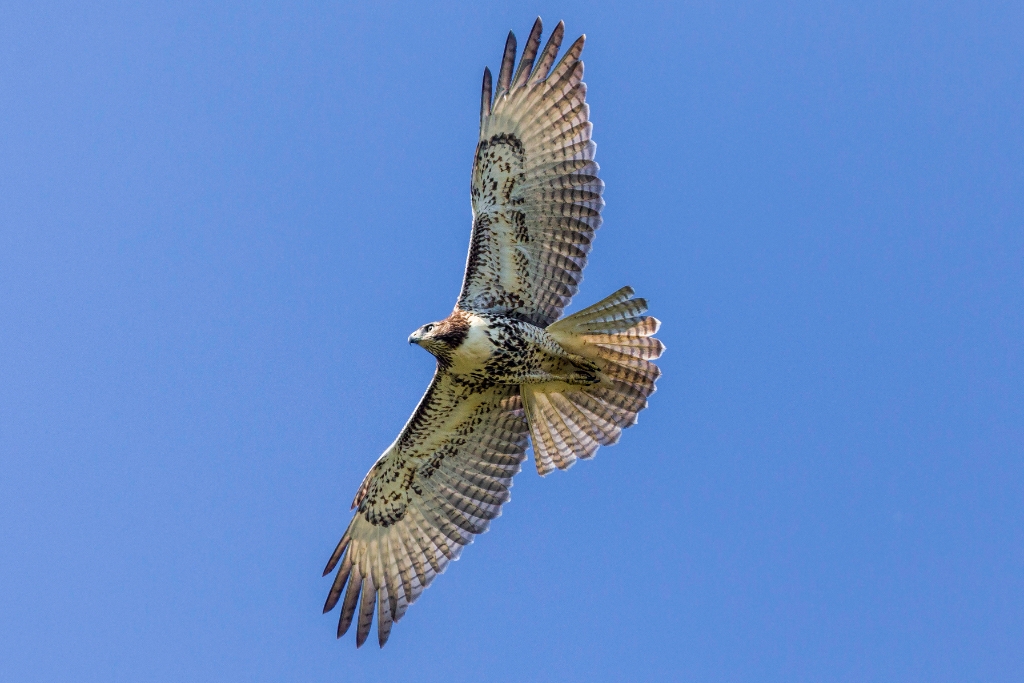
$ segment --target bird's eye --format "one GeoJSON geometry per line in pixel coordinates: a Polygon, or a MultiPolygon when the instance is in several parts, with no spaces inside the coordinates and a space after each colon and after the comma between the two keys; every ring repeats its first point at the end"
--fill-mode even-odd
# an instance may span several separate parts
{"type": "Polygon", "coordinates": [[[433,329],[434,325],[432,324],[428,324],[424,326],[424,332],[429,332],[433,329]]]}

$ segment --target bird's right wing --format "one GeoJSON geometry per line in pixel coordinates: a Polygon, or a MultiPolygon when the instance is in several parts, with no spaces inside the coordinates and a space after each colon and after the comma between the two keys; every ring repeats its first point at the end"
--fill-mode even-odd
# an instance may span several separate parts
{"type": "Polygon", "coordinates": [[[508,498],[513,475],[519,472],[528,442],[528,430],[517,386],[499,385],[484,388],[467,386],[440,369],[396,441],[371,468],[358,491],[352,507],[359,508],[325,568],[324,576],[341,564],[323,610],[330,611],[344,595],[337,636],[345,634],[358,610],[357,647],[366,641],[376,607],[379,645],[384,646],[393,624],[403,616],[407,608],[475,535],[483,532],[508,498]]]}

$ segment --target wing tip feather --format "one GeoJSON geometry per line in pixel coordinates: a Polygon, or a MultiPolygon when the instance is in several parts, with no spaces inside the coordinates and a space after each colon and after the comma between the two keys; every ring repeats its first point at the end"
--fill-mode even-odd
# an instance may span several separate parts
{"type": "Polygon", "coordinates": [[[506,41],[499,73],[498,82],[498,93],[501,94],[507,91],[510,85],[517,47],[517,43],[515,35],[513,31],[509,31],[506,41]]]}
{"type": "Polygon", "coordinates": [[[490,115],[492,103],[493,90],[492,89],[492,76],[489,68],[485,66],[483,77],[481,97],[481,125],[486,117],[490,115]]]}

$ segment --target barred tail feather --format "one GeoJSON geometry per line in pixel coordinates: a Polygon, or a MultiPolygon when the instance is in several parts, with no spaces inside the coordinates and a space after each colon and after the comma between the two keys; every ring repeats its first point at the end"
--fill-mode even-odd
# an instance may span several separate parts
{"type": "Polygon", "coordinates": [[[638,413],[647,407],[647,399],[653,392],[661,370],[651,361],[660,357],[666,347],[653,336],[661,325],[657,319],[643,314],[647,311],[647,301],[635,297],[632,288],[624,287],[603,300],[549,326],[546,331],[565,349],[594,363],[600,369],[600,382],[590,386],[572,386],[563,382],[523,385],[521,393],[529,424],[537,468],[542,476],[556,469],[568,469],[578,458],[587,459],[593,457],[599,446],[615,444],[619,439],[622,430],[636,423],[638,413]]]}

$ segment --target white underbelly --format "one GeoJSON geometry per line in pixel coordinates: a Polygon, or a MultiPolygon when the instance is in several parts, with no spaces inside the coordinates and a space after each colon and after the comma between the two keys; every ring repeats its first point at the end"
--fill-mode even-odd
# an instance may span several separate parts
{"type": "Polygon", "coordinates": [[[451,370],[456,373],[466,373],[481,369],[490,358],[496,349],[484,329],[486,322],[473,316],[470,327],[466,337],[453,353],[451,370]]]}

